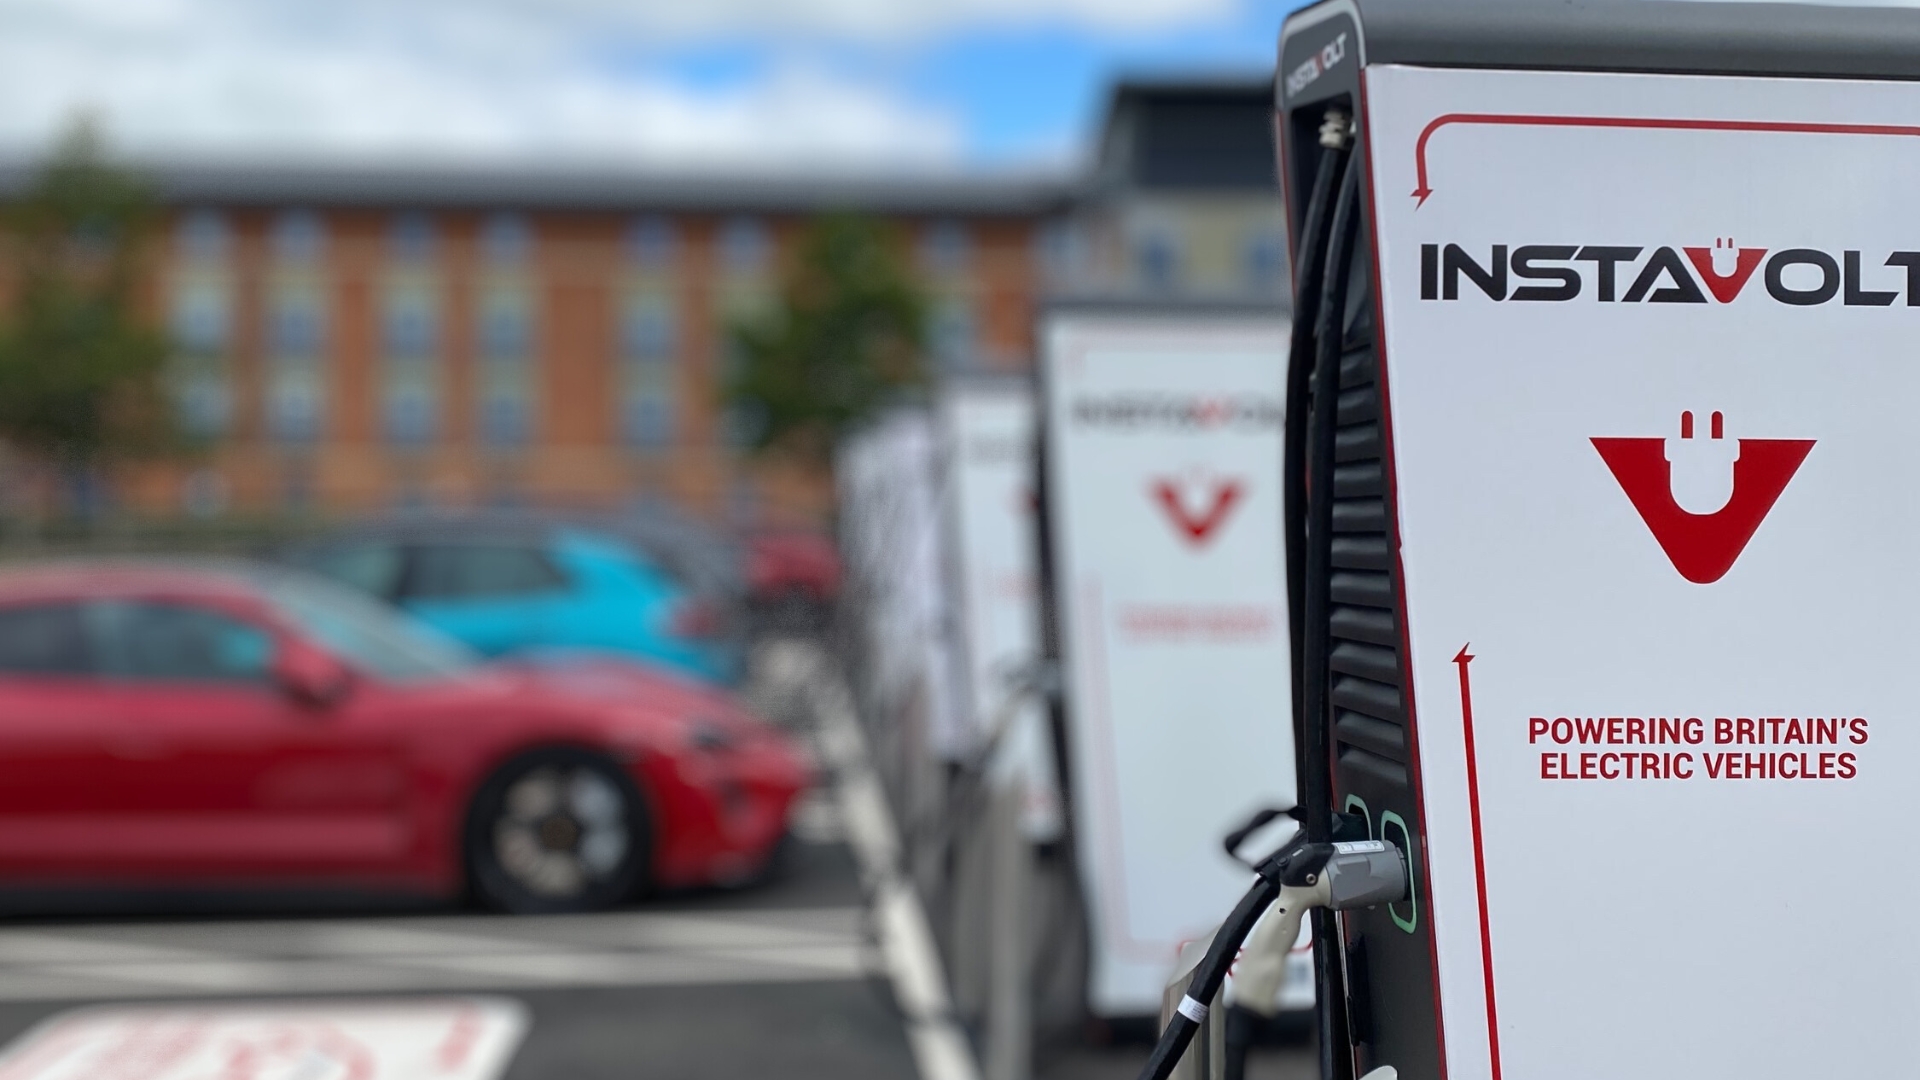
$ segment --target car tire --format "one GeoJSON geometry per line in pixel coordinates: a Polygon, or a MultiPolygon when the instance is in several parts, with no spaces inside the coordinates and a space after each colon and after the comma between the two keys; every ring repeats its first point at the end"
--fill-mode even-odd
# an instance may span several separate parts
{"type": "Polygon", "coordinates": [[[527,914],[595,911],[616,905],[646,888],[652,846],[651,819],[639,788],[612,760],[582,749],[556,748],[528,753],[499,768],[477,792],[469,813],[464,844],[471,885],[479,901],[497,910],[527,914]]]}

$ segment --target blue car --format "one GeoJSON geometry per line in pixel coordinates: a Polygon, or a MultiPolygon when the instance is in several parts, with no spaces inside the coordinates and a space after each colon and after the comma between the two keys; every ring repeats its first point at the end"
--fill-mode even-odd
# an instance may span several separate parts
{"type": "Polygon", "coordinates": [[[479,517],[468,519],[440,518],[370,526],[283,551],[281,559],[384,599],[487,656],[541,659],[585,652],[625,654],[708,682],[731,683],[740,676],[745,648],[736,632],[732,598],[699,586],[617,528],[571,522],[479,517]]]}

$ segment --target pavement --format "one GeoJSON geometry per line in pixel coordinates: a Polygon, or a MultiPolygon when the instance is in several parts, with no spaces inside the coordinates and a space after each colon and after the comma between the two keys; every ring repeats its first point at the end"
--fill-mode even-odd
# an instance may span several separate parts
{"type": "Polygon", "coordinates": [[[621,911],[581,916],[513,917],[454,911],[414,914],[328,913],[292,918],[15,919],[0,925],[0,1043],[9,1042],[56,1014],[87,1005],[173,1003],[196,1008],[320,1001],[346,1009],[358,1003],[485,993],[522,1002],[530,1024],[504,1075],[509,1080],[606,1080],[642,1077],[915,1077],[915,1062],[870,934],[851,857],[841,843],[798,843],[780,880],[752,889],[657,898],[621,911]]]}
{"type": "MultiPolygon", "coordinates": [[[[183,1075],[152,1064],[152,1046],[128,1042],[128,1031],[151,1034],[162,1020],[184,1023],[264,1009],[316,1009],[323,1034],[384,1015],[503,1016],[497,1059],[474,1060],[472,1073],[428,1071],[433,1076],[546,1080],[813,1078],[976,1080],[978,1071],[962,1033],[948,1021],[944,985],[917,900],[881,874],[892,829],[861,771],[859,738],[844,723],[836,730],[830,717],[815,742],[842,782],[809,798],[796,817],[796,839],[774,879],[751,887],[654,896],[617,911],[579,916],[513,917],[466,910],[334,910],[255,917],[232,913],[138,917],[14,917],[0,922],[0,1080],[102,1076],[108,1069],[69,1062],[65,1072],[24,1061],[22,1047],[45,1050],[55,1025],[115,1031],[116,1051],[148,1063],[110,1069],[117,1080],[183,1075]]],[[[1149,1047],[1137,1043],[1040,1047],[1036,1080],[1124,1079],[1135,1074],[1149,1047]]],[[[267,1057],[237,1058],[243,1038],[229,1034],[223,1075],[310,1079],[390,1074],[327,1065],[315,1042],[277,1072],[267,1057]]],[[[1255,1080],[1307,1080],[1315,1071],[1304,1047],[1257,1050],[1248,1073],[1255,1080]]],[[[294,1028],[279,1021],[261,1047],[292,1054],[294,1028]]],[[[796,664],[789,670],[817,677],[818,665],[796,664]]]]}

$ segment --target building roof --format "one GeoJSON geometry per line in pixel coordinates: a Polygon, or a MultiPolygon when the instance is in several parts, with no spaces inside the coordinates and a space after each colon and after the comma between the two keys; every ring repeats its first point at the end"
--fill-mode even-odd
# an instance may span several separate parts
{"type": "Polygon", "coordinates": [[[1264,73],[1241,76],[1126,78],[1114,86],[1101,136],[1095,183],[1102,188],[1158,189],[1197,192],[1252,191],[1271,194],[1277,188],[1271,125],[1274,107],[1273,76],[1264,73]]]}
{"type": "MultiPolygon", "coordinates": [[[[610,169],[517,168],[485,165],[357,166],[310,163],[135,163],[127,164],[151,178],[162,201],[173,205],[282,206],[398,208],[411,207],[605,211],[819,212],[843,209],[885,213],[966,216],[1026,216],[1049,213],[1065,205],[1075,182],[1063,175],[1021,174],[877,173],[853,175],[751,173],[702,174],[610,169]]],[[[20,190],[32,172],[30,162],[0,163],[0,193],[20,190]]]]}

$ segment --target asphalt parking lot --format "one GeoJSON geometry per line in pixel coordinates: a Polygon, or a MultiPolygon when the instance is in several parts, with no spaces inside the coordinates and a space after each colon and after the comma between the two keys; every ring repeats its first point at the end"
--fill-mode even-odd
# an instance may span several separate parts
{"type": "Polygon", "coordinates": [[[165,1003],[196,1009],[297,1002],[352,1008],[360,1003],[484,994],[522,1003],[528,1023],[505,1077],[577,1080],[620,1077],[913,1076],[916,1070],[885,977],[873,954],[851,857],[838,842],[797,843],[781,880],[740,892],[656,898],[624,910],[596,915],[526,918],[465,912],[319,914],[265,918],[199,917],[10,920],[0,927],[0,1041],[11,1042],[56,1014],[100,1004],[165,1003]]]}
{"type": "MultiPolygon", "coordinates": [[[[405,1014],[410,1006],[486,1004],[500,1020],[498,1063],[472,1075],[525,1080],[610,1080],[617,1077],[964,1078],[974,1069],[914,1015],[924,961],[903,962],[885,927],[899,917],[870,902],[843,786],[812,794],[796,817],[795,839],[774,879],[750,887],[650,897],[618,911],[580,916],[511,917],[453,908],[428,911],[334,910],[254,916],[236,910],[199,914],[30,917],[0,919],[0,1043],[9,1044],[0,1075],[8,1080],[77,1080],[101,1069],[37,1064],[53,1035],[92,1022],[96,1039],[117,1040],[114,1077],[177,1076],[154,1063],[154,1014],[125,1010],[165,1008],[170,1022],[201,1024],[251,1009],[306,1008],[316,1030],[348,1030],[355,1017],[405,1014]]],[[[1049,1080],[1132,1076],[1148,1047],[1124,1044],[1040,1047],[1039,1075],[1049,1080]]],[[[310,1048],[277,1073],[262,1058],[242,1068],[228,1060],[221,1076],[326,1080],[381,1076],[310,1048]]],[[[1304,1049],[1259,1051],[1248,1075],[1265,1080],[1305,1080],[1313,1066],[1304,1049]]],[[[843,748],[822,750],[837,776],[848,777],[843,748]]]]}

